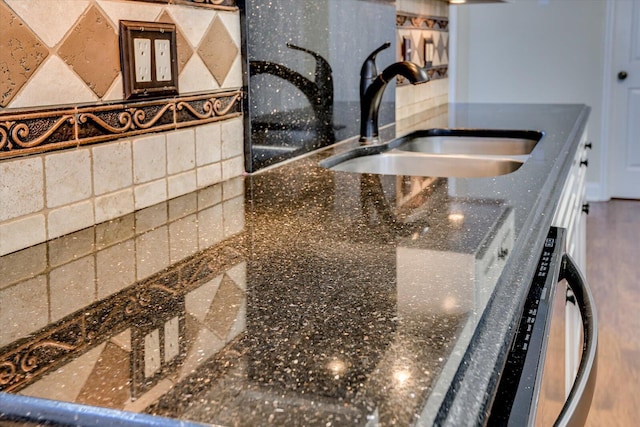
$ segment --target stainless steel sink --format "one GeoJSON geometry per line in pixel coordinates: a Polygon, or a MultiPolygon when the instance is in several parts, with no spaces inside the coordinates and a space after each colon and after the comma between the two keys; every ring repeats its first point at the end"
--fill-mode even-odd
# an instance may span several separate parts
{"type": "Polygon", "coordinates": [[[542,137],[542,133],[537,131],[458,129],[430,129],[417,131],[384,144],[359,147],[345,153],[323,160],[319,165],[336,171],[390,175],[401,175],[468,178],[497,176],[514,172],[521,167],[542,137]]]}
{"type": "Polygon", "coordinates": [[[338,163],[329,169],[336,171],[390,175],[398,175],[471,178],[486,177],[508,174],[517,170],[523,163],[520,159],[512,158],[460,156],[444,156],[395,151],[352,158],[338,163]]]}
{"type": "Polygon", "coordinates": [[[503,138],[468,136],[425,136],[408,139],[394,149],[398,150],[423,153],[439,154],[502,155],[526,155],[531,153],[538,141],[534,139],[518,138],[503,138]]]}

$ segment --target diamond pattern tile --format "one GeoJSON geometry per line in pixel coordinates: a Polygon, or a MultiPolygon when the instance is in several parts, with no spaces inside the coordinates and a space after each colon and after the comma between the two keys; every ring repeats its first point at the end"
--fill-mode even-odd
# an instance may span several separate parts
{"type": "Polygon", "coordinates": [[[225,275],[220,285],[204,322],[207,327],[223,339],[227,336],[233,325],[245,297],[243,293],[229,276],[225,275]]]}
{"type": "MultiPolygon", "coordinates": [[[[184,35],[179,26],[176,26],[177,59],[178,65],[178,73],[181,73],[187,63],[194,53],[193,49],[184,35]]],[[[174,20],[173,20],[168,12],[164,11],[160,17],[158,18],[158,22],[175,24],[174,20]]]]}
{"type": "Polygon", "coordinates": [[[87,12],[77,23],[58,51],[59,56],[74,69],[74,70],[95,93],[100,97],[104,95],[119,74],[119,50],[117,33],[107,18],[98,7],[92,5],[87,12]]]}
{"type": "Polygon", "coordinates": [[[12,99],[25,84],[50,53],[44,44],[4,2],[0,2],[0,107],[6,107],[12,99]]]}
{"type": "Polygon", "coordinates": [[[20,0],[5,0],[16,14],[17,13],[43,42],[52,47],[56,46],[68,31],[79,18],[86,9],[90,2],[89,0],[32,0],[28,1],[20,0]]]}
{"type": "Polygon", "coordinates": [[[199,48],[198,53],[209,70],[220,85],[222,86],[235,60],[239,50],[221,19],[216,17],[208,31],[204,36],[199,48]]]}
{"type": "Polygon", "coordinates": [[[215,17],[217,16],[217,12],[208,9],[200,8],[178,7],[180,6],[168,5],[167,9],[173,20],[181,29],[193,48],[199,46],[203,38],[215,17]]]}

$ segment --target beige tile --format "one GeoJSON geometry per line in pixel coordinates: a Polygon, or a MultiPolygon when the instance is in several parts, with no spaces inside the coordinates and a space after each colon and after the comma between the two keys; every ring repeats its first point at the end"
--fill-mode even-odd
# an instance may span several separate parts
{"type": "Polygon", "coordinates": [[[154,134],[146,137],[135,139],[133,142],[134,182],[137,183],[142,183],[165,177],[167,173],[167,155],[165,134],[154,134]]]}
{"type": "Polygon", "coordinates": [[[110,221],[95,225],[96,241],[96,250],[101,250],[107,247],[124,241],[133,238],[134,234],[134,214],[130,214],[125,216],[114,219],[110,221]]]}
{"type": "Polygon", "coordinates": [[[222,166],[220,162],[200,167],[197,168],[197,187],[202,188],[210,186],[219,182],[222,180],[222,166]]]}
{"type": "Polygon", "coordinates": [[[199,249],[203,250],[220,242],[224,239],[223,216],[222,205],[217,205],[203,210],[198,213],[198,229],[199,249]]]}
{"type": "Polygon", "coordinates": [[[124,91],[123,84],[122,75],[118,75],[114,81],[111,86],[102,97],[102,101],[111,101],[122,100],[124,97],[124,91]]]}
{"type": "Polygon", "coordinates": [[[0,223],[0,256],[8,254],[31,246],[46,241],[46,232],[45,217],[42,213],[6,222],[0,223]]]}
{"type": "Polygon", "coordinates": [[[241,44],[240,22],[239,11],[220,11],[217,15],[219,19],[223,22],[231,38],[236,46],[240,46],[241,44]]]}
{"type": "Polygon", "coordinates": [[[157,328],[145,336],[144,341],[144,372],[145,378],[150,378],[159,370],[161,365],[160,342],[159,330],[157,328]]]}
{"type": "Polygon", "coordinates": [[[5,256],[0,256],[0,290],[18,282],[26,280],[44,272],[47,267],[47,245],[43,243],[5,256]]]}
{"type": "Polygon", "coordinates": [[[229,159],[238,156],[242,156],[244,153],[244,131],[242,118],[228,120],[223,122],[221,126],[222,154],[222,159],[229,159]]]}
{"type": "Polygon", "coordinates": [[[0,290],[0,301],[2,301],[2,309],[0,309],[0,324],[2,324],[2,328],[0,328],[0,348],[47,325],[49,316],[47,293],[47,280],[45,275],[41,275],[17,284],[8,288],[0,290]]]}
{"type": "MultiPolygon", "coordinates": [[[[177,57],[178,73],[181,73],[185,66],[188,61],[194,53],[193,49],[192,47],[179,26],[176,26],[176,41],[177,57]]],[[[172,18],[167,11],[163,11],[157,22],[171,23],[176,24],[172,18]]]]}
{"type": "Polygon", "coordinates": [[[220,86],[215,79],[202,60],[198,55],[193,55],[189,61],[185,65],[182,71],[179,75],[179,89],[181,94],[194,93],[215,90],[220,88],[220,86]]]}
{"type": "Polygon", "coordinates": [[[80,149],[47,155],[45,158],[45,175],[47,207],[52,208],[64,205],[88,198],[92,195],[91,165],[90,152],[88,149],[80,149]]]}
{"type": "Polygon", "coordinates": [[[0,221],[4,221],[10,219],[40,211],[44,206],[44,171],[42,157],[34,157],[0,162],[0,221]]]}
{"type": "Polygon", "coordinates": [[[160,203],[135,212],[136,230],[136,234],[141,234],[145,232],[158,227],[167,223],[168,219],[168,208],[167,203],[160,203]]]}
{"type": "Polygon", "coordinates": [[[193,8],[185,6],[175,5],[169,5],[167,9],[173,20],[184,33],[189,42],[192,46],[197,47],[200,43],[202,38],[207,30],[213,19],[217,14],[217,12],[201,8],[193,8]]]}
{"type": "Polygon", "coordinates": [[[226,200],[239,196],[244,196],[244,181],[243,177],[236,177],[238,178],[233,178],[222,183],[223,189],[223,199],[226,200]]]}
{"type": "Polygon", "coordinates": [[[52,239],[76,231],[89,227],[94,225],[94,216],[93,203],[90,201],[86,201],[66,206],[49,211],[47,219],[47,227],[48,239],[52,239]]]}
{"type": "Polygon", "coordinates": [[[244,294],[233,282],[228,276],[225,276],[220,285],[204,322],[206,326],[217,334],[220,338],[225,339],[236,321],[239,310],[246,298],[244,294]]]}
{"type": "Polygon", "coordinates": [[[0,39],[0,61],[2,73],[2,79],[0,79],[0,107],[6,107],[12,99],[21,89],[49,54],[48,49],[23,22],[6,4],[0,2],[0,27],[2,31],[0,39]]]}
{"type": "Polygon", "coordinates": [[[134,250],[135,246],[133,240],[129,240],[100,251],[96,254],[97,274],[97,295],[98,299],[102,299],[123,289],[134,284],[136,280],[135,266],[135,255],[134,250]]]}
{"type": "Polygon", "coordinates": [[[49,47],[54,47],[71,28],[89,4],[89,0],[58,0],[54,1],[46,0],[33,0],[29,1],[19,0],[5,0],[10,6],[49,47]]]}
{"type": "Polygon", "coordinates": [[[222,164],[222,179],[226,180],[240,176],[244,173],[244,161],[243,157],[236,157],[231,159],[223,161],[222,164]]]}
{"type": "Polygon", "coordinates": [[[95,229],[91,227],[80,231],[63,236],[47,242],[49,251],[49,263],[51,267],[56,267],[82,257],[90,254],[94,251],[95,245],[95,229]]]}
{"type": "Polygon", "coordinates": [[[86,83],[95,93],[99,98],[104,95],[120,72],[119,43],[117,31],[98,7],[92,5],[79,20],[58,49],[57,53],[86,83]]]}
{"type": "Polygon", "coordinates": [[[144,21],[151,22],[155,21],[162,11],[162,5],[153,4],[142,2],[128,1],[98,0],[97,3],[110,19],[111,23],[117,26],[120,20],[125,20],[144,21]]]}
{"type": "Polygon", "coordinates": [[[92,303],[95,299],[96,292],[95,285],[95,257],[91,255],[54,269],[50,273],[50,281],[49,285],[50,293],[50,297],[51,321],[56,321],[92,303]]]}
{"type": "Polygon", "coordinates": [[[131,186],[133,182],[132,175],[132,149],[130,140],[121,142],[107,143],[92,148],[93,168],[94,192],[97,196],[131,186]]]}
{"type": "Polygon", "coordinates": [[[222,349],[226,343],[222,340],[214,333],[205,327],[200,326],[190,338],[189,342],[191,345],[178,375],[180,380],[184,378],[195,371],[204,361],[208,360],[222,349]]]}
{"type": "Polygon", "coordinates": [[[238,197],[223,203],[224,233],[225,239],[243,231],[245,224],[244,199],[243,197],[238,197]]]}
{"type": "Polygon", "coordinates": [[[167,143],[167,173],[171,175],[193,169],[195,166],[195,135],[193,129],[188,129],[177,131],[166,133],[167,143]]]}
{"type": "Polygon", "coordinates": [[[206,66],[219,84],[223,84],[229,71],[239,52],[239,48],[235,43],[223,21],[218,17],[216,17],[206,33],[197,51],[206,66]]]}
{"type": "Polygon", "coordinates": [[[197,216],[193,214],[178,220],[169,225],[170,257],[170,262],[174,263],[186,258],[194,254],[198,251],[198,227],[197,216]]]}
{"type": "Polygon", "coordinates": [[[198,192],[198,209],[202,210],[208,207],[218,204],[222,201],[222,184],[217,184],[203,189],[198,192]]]}
{"type": "Polygon", "coordinates": [[[135,186],[134,191],[134,196],[135,208],[136,210],[145,208],[162,202],[167,200],[167,179],[161,179],[159,180],[135,186]]]}
{"type": "Polygon", "coordinates": [[[196,171],[195,170],[168,177],[168,197],[173,198],[196,190],[196,171]]]}
{"type": "Polygon", "coordinates": [[[58,56],[50,56],[37,70],[30,80],[8,105],[11,108],[35,107],[68,104],[75,104],[90,103],[98,101],[98,97],[58,56]]]}
{"type": "Polygon", "coordinates": [[[215,295],[222,280],[222,274],[185,295],[185,306],[186,312],[194,317],[200,322],[204,322],[209,309],[215,295]]]}
{"type": "Polygon", "coordinates": [[[242,65],[241,56],[237,55],[235,60],[233,61],[228,73],[224,81],[221,85],[222,88],[229,89],[240,88],[243,86],[242,71],[242,65]]]}
{"type": "Polygon", "coordinates": [[[60,401],[75,402],[86,380],[91,374],[106,344],[107,343],[103,343],[88,351],[79,357],[56,370],[46,375],[34,383],[19,392],[24,395],[43,398],[60,401]]]}
{"type": "Polygon", "coordinates": [[[131,329],[129,328],[115,336],[109,340],[120,348],[127,352],[132,352],[131,341],[131,329]]]}
{"type": "Polygon", "coordinates": [[[196,165],[201,166],[217,162],[221,160],[221,125],[218,123],[206,124],[208,125],[199,126],[195,128],[196,146],[196,165]]]}
{"type": "Polygon", "coordinates": [[[171,221],[184,217],[197,211],[197,193],[191,193],[186,195],[172,199],[168,203],[169,221],[171,221]]]}
{"type": "Polygon", "coordinates": [[[247,273],[247,263],[243,262],[228,270],[226,273],[234,282],[241,290],[246,291],[247,273]]]}
{"type": "Polygon", "coordinates": [[[107,342],[91,373],[86,379],[81,390],[76,399],[76,403],[95,406],[109,407],[115,409],[122,409],[125,403],[131,400],[131,354],[111,342],[107,342]]]}
{"type": "Polygon", "coordinates": [[[99,223],[119,217],[134,211],[134,202],[133,189],[130,188],[126,189],[95,198],[95,222],[99,223]]]}
{"type": "Polygon", "coordinates": [[[154,274],[160,271],[169,265],[169,251],[168,226],[163,226],[154,230],[136,237],[136,262],[137,280],[141,280],[154,274]]]}

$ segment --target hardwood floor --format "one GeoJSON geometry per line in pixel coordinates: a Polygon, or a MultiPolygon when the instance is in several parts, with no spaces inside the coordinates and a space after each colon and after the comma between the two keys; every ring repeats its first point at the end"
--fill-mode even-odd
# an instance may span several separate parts
{"type": "Polygon", "coordinates": [[[587,426],[636,426],[640,421],[640,201],[613,200],[605,203],[591,203],[591,211],[587,220],[587,278],[595,298],[599,321],[599,353],[598,374],[594,398],[587,422],[587,426]]]}

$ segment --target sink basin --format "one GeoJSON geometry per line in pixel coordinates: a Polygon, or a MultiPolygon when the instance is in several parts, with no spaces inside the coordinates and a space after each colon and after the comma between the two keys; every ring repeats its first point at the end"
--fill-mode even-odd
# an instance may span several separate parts
{"type": "Polygon", "coordinates": [[[424,153],[437,154],[499,155],[529,155],[543,135],[539,132],[533,131],[474,130],[431,129],[414,132],[389,143],[389,147],[397,150],[424,153]]]}
{"type": "Polygon", "coordinates": [[[523,163],[521,159],[462,156],[443,156],[392,151],[378,154],[366,155],[349,159],[338,163],[330,168],[330,170],[357,173],[366,173],[388,175],[397,175],[470,178],[487,177],[507,174],[516,171],[523,163]]]}
{"type": "Polygon", "coordinates": [[[514,172],[521,167],[542,137],[543,133],[535,131],[460,129],[431,129],[417,131],[384,144],[359,147],[345,153],[323,160],[320,166],[336,171],[390,175],[473,178],[503,175],[514,172]]]}

